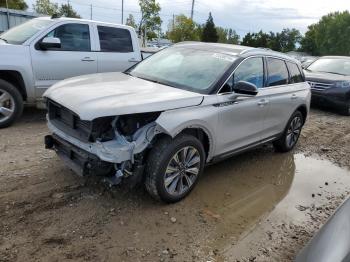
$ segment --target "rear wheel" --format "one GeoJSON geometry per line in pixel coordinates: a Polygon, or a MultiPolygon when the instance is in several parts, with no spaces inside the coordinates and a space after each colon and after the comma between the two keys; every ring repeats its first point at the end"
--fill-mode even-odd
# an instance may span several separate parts
{"type": "Polygon", "coordinates": [[[205,154],[202,143],[196,138],[189,135],[183,134],[173,139],[167,137],[160,139],[151,151],[147,160],[145,185],[147,190],[152,197],[170,203],[179,201],[189,194],[194,187],[198,179],[204,168],[205,154]]]}
{"type": "Polygon", "coordinates": [[[274,146],[277,151],[282,152],[287,152],[293,149],[297,142],[299,138],[302,128],[304,121],[303,115],[302,115],[300,111],[296,111],[292,116],[289,121],[282,136],[277,140],[273,143],[274,146]]]}
{"type": "Polygon", "coordinates": [[[23,100],[21,95],[17,89],[11,84],[5,81],[0,79],[0,128],[8,127],[9,126],[22,114],[23,108],[23,100]]]}

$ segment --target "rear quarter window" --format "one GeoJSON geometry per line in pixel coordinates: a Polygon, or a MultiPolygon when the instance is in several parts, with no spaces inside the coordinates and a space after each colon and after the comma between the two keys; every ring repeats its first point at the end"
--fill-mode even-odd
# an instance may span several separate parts
{"type": "Polygon", "coordinates": [[[267,59],[268,79],[268,86],[275,86],[288,84],[288,79],[289,77],[287,68],[285,63],[284,60],[273,58],[268,57],[267,59]]]}
{"type": "Polygon", "coordinates": [[[292,84],[297,83],[304,82],[304,79],[301,72],[299,68],[295,63],[287,62],[288,68],[289,68],[290,76],[290,83],[292,84]]]}
{"type": "Polygon", "coordinates": [[[133,52],[133,49],[131,36],[129,30],[120,28],[109,27],[105,26],[97,26],[100,44],[101,53],[102,52],[113,52],[124,53],[133,52]]]}

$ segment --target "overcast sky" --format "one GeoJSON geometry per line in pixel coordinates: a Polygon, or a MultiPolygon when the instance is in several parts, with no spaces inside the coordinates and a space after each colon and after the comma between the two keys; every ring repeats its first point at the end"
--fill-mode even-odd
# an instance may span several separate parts
{"type": "MultiPolygon", "coordinates": [[[[307,30],[307,26],[318,21],[320,17],[330,12],[349,10],[350,6],[350,0],[248,0],[195,0],[194,19],[197,23],[204,23],[208,17],[208,13],[212,12],[215,24],[222,27],[235,29],[238,34],[242,37],[248,32],[256,32],[261,29],[266,32],[271,31],[280,31],[284,28],[298,28],[303,34],[307,30]]],[[[93,19],[109,22],[121,23],[121,4],[122,0],[70,0],[71,4],[83,18],[90,19],[90,5],[93,4],[93,19]]],[[[184,14],[190,17],[190,13],[192,0],[158,0],[162,9],[160,13],[163,21],[162,29],[166,30],[170,19],[172,19],[172,15],[184,14]]],[[[131,12],[137,21],[140,16],[140,12],[138,4],[138,0],[124,0],[124,20],[131,12]]],[[[66,3],[68,0],[56,0],[52,2],[62,3],[66,3]]],[[[31,7],[35,0],[27,0],[28,5],[31,7]]]]}

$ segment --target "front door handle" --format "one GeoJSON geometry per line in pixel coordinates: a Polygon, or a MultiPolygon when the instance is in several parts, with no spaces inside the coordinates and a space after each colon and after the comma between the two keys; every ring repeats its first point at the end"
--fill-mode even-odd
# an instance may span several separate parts
{"type": "Polygon", "coordinates": [[[266,99],[263,99],[259,101],[258,104],[260,106],[264,106],[268,104],[270,102],[266,99]]]}
{"type": "Polygon", "coordinates": [[[81,59],[81,61],[86,62],[94,62],[95,60],[89,57],[83,57],[85,58],[81,59]]]}

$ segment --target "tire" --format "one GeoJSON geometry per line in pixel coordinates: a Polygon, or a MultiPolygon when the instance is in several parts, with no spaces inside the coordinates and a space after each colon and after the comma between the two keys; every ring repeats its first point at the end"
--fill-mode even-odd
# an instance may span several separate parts
{"type": "Polygon", "coordinates": [[[196,138],[190,135],[185,134],[181,134],[173,139],[166,137],[160,138],[149,153],[147,160],[146,167],[145,187],[151,196],[156,199],[168,203],[178,202],[189,194],[196,184],[200,175],[203,172],[205,159],[205,152],[202,143],[196,138]],[[186,155],[187,161],[181,161],[184,159],[183,155],[186,155]],[[176,163],[176,154],[179,161],[176,163]]]}
{"type": "Polygon", "coordinates": [[[297,144],[303,125],[305,120],[301,112],[299,111],[295,111],[289,120],[285,129],[281,137],[277,140],[273,142],[274,147],[276,151],[281,152],[287,152],[293,149],[296,144],[297,144]]]}
{"type": "Polygon", "coordinates": [[[23,100],[22,96],[15,86],[5,81],[0,79],[0,128],[4,128],[9,126],[16,120],[20,117],[23,111],[23,100]]]}

